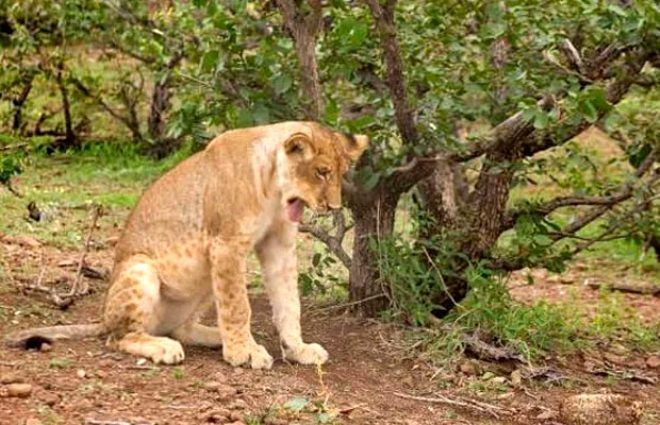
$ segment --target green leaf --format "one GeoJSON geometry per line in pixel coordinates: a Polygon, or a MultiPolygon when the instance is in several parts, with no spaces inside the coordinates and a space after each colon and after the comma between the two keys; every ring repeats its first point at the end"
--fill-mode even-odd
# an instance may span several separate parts
{"type": "Polygon", "coordinates": [[[545,129],[547,126],[549,121],[549,117],[547,113],[541,110],[540,110],[535,114],[534,119],[533,126],[537,129],[545,129]]]}
{"type": "Polygon", "coordinates": [[[284,403],[283,407],[288,410],[295,412],[299,412],[303,410],[309,403],[308,399],[304,397],[299,396],[295,396],[284,403]]]}
{"type": "Polygon", "coordinates": [[[282,74],[275,77],[272,82],[274,91],[279,95],[283,94],[291,88],[292,84],[292,77],[287,74],[282,74]]]}
{"type": "Polygon", "coordinates": [[[380,173],[378,172],[374,172],[367,176],[366,177],[362,184],[363,188],[368,191],[369,191],[376,187],[380,179],[380,173]]]}
{"type": "Polygon", "coordinates": [[[217,66],[219,60],[220,52],[216,50],[212,50],[207,52],[203,55],[200,63],[200,67],[203,72],[211,72],[215,70],[217,66]]]}
{"type": "Polygon", "coordinates": [[[314,267],[318,267],[319,264],[321,259],[321,254],[319,253],[315,253],[312,259],[312,264],[314,267]]]}
{"type": "Polygon", "coordinates": [[[587,121],[590,123],[595,123],[598,119],[598,111],[590,100],[585,100],[580,103],[579,110],[587,121]]]}

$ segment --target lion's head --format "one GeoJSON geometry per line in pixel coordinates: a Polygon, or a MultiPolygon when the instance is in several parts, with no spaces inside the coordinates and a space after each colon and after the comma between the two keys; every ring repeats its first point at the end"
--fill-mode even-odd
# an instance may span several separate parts
{"type": "Polygon", "coordinates": [[[295,133],[286,139],[282,146],[285,170],[280,181],[285,209],[290,220],[296,222],[301,220],[304,207],[308,206],[316,212],[322,213],[341,207],[341,197],[342,179],[352,162],[356,161],[367,147],[369,141],[367,136],[336,132],[319,125],[312,125],[309,132],[304,132],[295,133]]]}

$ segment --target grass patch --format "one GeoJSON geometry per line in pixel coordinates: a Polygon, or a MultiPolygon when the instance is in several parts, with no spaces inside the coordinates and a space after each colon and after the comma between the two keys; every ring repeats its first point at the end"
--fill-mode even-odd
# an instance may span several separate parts
{"type": "Polygon", "coordinates": [[[192,153],[188,147],[159,162],[140,155],[132,145],[116,143],[95,142],[79,151],[60,153],[47,156],[37,149],[22,160],[23,173],[13,179],[13,186],[24,196],[20,198],[0,188],[0,202],[3,206],[3,213],[0,217],[0,232],[15,235],[30,235],[44,242],[60,247],[79,247],[88,225],[88,206],[93,203],[102,205],[106,213],[98,222],[102,228],[113,227],[122,222],[130,209],[135,205],[140,195],[152,181],[192,153]],[[29,220],[27,206],[29,202],[34,202],[45,216],[40,222],[29,220]]]}
{"type": "Polygon", "coordinates": [[[660,349],[660,322],[644,324],[633,309],[624,303],[622,294],[604,289],[600,291],[598,303],[594,313],[588,311],[585,305],[575,298],[565,303],[551,304],[540,300],[529,306],[512,300],[503,284],[493,281],[484,281],[475,286],[463,303],[442,321],[442,328],[413,329],[409,333],[409,346],[421,351],[422,355],[440,366],[447,367],[453,365],[467,348],[462,335],[476,332],[488,337],[494,345],[507,347],[522,355],[529,361],[535,361],[550,353],[569,353],[577,349],[593,346],[597,343],[614,343],[625,346],[632,350],[653,352],[660,349]]]}

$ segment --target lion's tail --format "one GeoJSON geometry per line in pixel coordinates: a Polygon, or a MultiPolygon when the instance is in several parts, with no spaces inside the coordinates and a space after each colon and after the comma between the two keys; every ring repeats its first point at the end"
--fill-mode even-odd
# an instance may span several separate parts
{"type": "Polygon", "coordinates": [[[65,325],[27,329],[6,335],[4,339],[6,345],[12,347],[33,348],[38,348],[44,343],[51,343],[56,340],[69,339],[81,339],[91,337],[99,336],[107,332],[105,328],[102,324],[80,324],[78,325],[65,325]]]}

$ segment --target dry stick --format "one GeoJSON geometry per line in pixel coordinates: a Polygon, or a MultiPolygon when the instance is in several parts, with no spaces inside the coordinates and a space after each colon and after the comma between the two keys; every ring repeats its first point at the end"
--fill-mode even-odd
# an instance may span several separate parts
{"type": "Polygon", "coordinates": [[[101,213],[101,205],[95,205],[93,209],[92,222],[85,241],[84,248],[79,261],[75,280],[69,292],[63,296],[66,298],[70,298],[86,294],[89,289],[89,285],[84,285],[80,291],[79,288],[83,282],[82,277],[82,272],[86,257],[89,250],[92,235],[97,223],[99,217],[101,213]]]}
{"type": "Polygon", "coordinates": [[[85,421],[85,425],[150,425],[153,423],[149,422],[139,421],[133,422],[118,420],[119,421],[111,420],[99,420],[87,418],[85,421]]]}
{"type": "Polygon", "coordinates": [[[350,307],[364,303],[372,300],[377,298],[386,297],[386,295],[382,293],[378,294],[372,295],[362,299],[350,302],[323,307],[310,310],[312,312],[320,312],[329,310],[345,308],[350,307]]]}
{"type": "Polygon", "coordinates": [[[476,410],[487,413],[499,420],[499,415],[494,411],[500,411],[500,413],[510,414],[509,411],[501,407],[478,401],[469,399],[457,400],[438,395],[435,397],[431,397],[415,396],[398,392],[391,392],[395,395],[399,397],[419,401],[445,404],[476,410]]]}
{"type": "Polygon", "coordinates": [[[660,296],[660,286],[655,285],[651,283],[647,283],[633,284],[626,282],[610,283],[606,283],[590,282],[587,284],[590,288],[598,290],[603,287],[610,290],[614,290],[622,292],[642,294],[643,295],[653,295],[660,296]]]}

